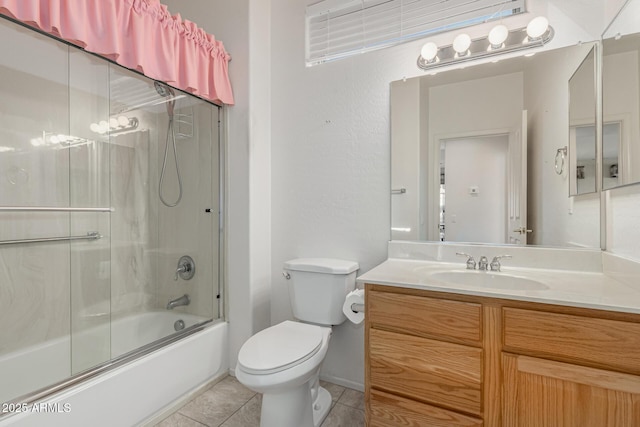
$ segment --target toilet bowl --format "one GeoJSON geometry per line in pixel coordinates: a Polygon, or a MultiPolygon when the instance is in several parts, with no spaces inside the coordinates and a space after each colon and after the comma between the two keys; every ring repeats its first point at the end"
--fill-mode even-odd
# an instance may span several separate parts
{"type": "Polygon", "coordinates": [[[264,330],[253,336],[244,344],[239,354],[235,373],[238,380],[250,389],[263,394],[261,414],[261,427],[318,427],[329,412],[331,405],[331,396],[327,390],[319,386],[319,370],[327,351],[332,328],[290,321],[285,321],[264,330]]]}
{"type": "Polygon", "coordinates": [[[339,325],[346,320],[342,308],[346,295],[355,288],[355,277],[359,266],[356,262],[322,258],[294,259],[285,263],[283,275],[287,281],[292,310],[297,321],[288,320],[260,331],[246,341],[240,350],[235,372],[237,379],[248,388],[263,394],[260,427],[319,427],[331,408],[331,396],[327,390],[319,386],[319,374],[321,365],[327,352],[333,325],[339,325]]]}

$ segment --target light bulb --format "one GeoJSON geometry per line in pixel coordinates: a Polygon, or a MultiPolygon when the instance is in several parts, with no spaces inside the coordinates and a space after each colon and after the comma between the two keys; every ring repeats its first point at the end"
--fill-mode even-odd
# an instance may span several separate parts
{"type": "Polygon", "coordinates": [[[99,133],[100,131],[100,126],[96,123],[91,123],[90,125],[90,129],[92,132],[99,133]]]}
{"type": "Polygon", "coordinates": [[[57,135],[53,135],[49,137],[49,140],[51,144],[58,144],[60,142],[57,135]]]}
{"type": "Polygon", "coordinates": [[[527,26],[526,31],[529,38],[534,39],[540,38],[547,30],[549,26],[549,23],[546,17],[540,16],[531,20],[527,26]]]}
{"type": "Polygon", "coordinates": [[[104,121],[100,121],[98,125],[99,127],[98,133],[103,134],[109,131],[109,126],[108,122],[103,120],[104,121]]]}
{"type": "Polygon", "coordinates": [[[57,137],[58,141],[62,143],[66,142],[69,138],[67,135],[62,134],[58,134],[57,137]]]}
{"type": "Polygon", "coordinates": [[[501,47],[503,43],[504,43],[508,36],[509,32],[508,28],[504,25],[501,24],[496,26],[489,32],[488,39],[492,47],[496,48],[501,47]]]}
{"type": "Polygon", "coordinates": [[[109,127],[113,129],[117,128],[119,125],[118,121],[116,118],[112,117],[109,120],[109,127]]]}
{"type": "Polygon", "coordinates": [[[464,33],[457,35],[453,42],[453,48],[457,53],[461,55],[465,54],[468,50],[470,46],[471,42],[471,37],[467,34],[464,33]]]}
{"type": "Polygon", "coordinates": [[[123,127],[129,126],[130,122],[128,117],[123,115],[122,115],[117,118],[117,120],[118,124],[123,127]]]}
{"type": "Polygon", "coordinates": [[[432,62],[436,57],[438,52],[438,48],[436,44],[432,42],[428,42],[423,46],[421,50],[421,54],[422,58],[428,62],[432,62]]]}

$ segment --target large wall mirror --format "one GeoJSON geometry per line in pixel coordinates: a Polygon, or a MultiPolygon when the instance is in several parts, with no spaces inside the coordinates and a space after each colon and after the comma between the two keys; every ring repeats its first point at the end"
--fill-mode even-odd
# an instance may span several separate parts
{"type": "Polygon", "coordinates": [[[603,54],[602,75],[603,97],[603,123],[602,178],[603,190],[640,182],[640,0],[629,0],[603,35],[603,54]]]}
{"type": "MultiPolygon", "coordinates": [[[[558,149],[569,145],[569,80],[594,49],[594,42],[538,53],[534,56],[513,58],[391,83],[392,197],[392,240],[421,240],[600,248],[600,198],[597,192],[569,198],[569,166],[564,167],[560,174],[556,173],[555,160],[558,149]]],[[[595,96],[588,107],[594,116],[595,96]]],[[[594,90],[593,76],[588,88],[594,90]]]]}

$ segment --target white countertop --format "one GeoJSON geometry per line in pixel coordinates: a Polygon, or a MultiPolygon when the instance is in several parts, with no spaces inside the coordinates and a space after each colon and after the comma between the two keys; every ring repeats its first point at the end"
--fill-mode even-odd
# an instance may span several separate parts
{"type": "Polygon", "coordinates": [[[533,268],[522,268],[503,266],[501,272],[477,272],[481,274],[511,275],[538,281],[546,285],[550,289],[538,290],[496,289],[472,285],[454,284],[434,279],[430,273],[442,271],[466,271],[465,264],[459,262],[455,263],[391,258],[357,278],[358,283],[362,284],[366,283],[470,295],[588,308],[633,313],[640,313],[640,286],[635,288],[600,272],[583,272],[567,270],[549,270],[533,268]]]}

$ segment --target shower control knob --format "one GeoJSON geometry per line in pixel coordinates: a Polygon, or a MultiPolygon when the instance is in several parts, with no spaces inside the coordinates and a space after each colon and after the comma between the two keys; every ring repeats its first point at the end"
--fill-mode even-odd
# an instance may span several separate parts
{"type": "Polygon", "coordinates": [[[178,262],[177,268],[175,274],[174,280],[177,281],[179,277],[184,280],[190,280],[195,274],[195,262],[190,256],[186,255],[180,258],[178,262]]]}

